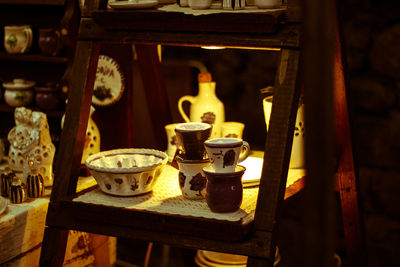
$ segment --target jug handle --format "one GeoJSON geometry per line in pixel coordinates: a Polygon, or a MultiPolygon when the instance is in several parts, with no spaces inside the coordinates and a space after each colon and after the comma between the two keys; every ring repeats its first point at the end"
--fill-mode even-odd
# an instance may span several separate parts
{"type": "Polygon", "coordinates": [[[25,52],[31,47],[33,38],[33,33],[31,28],[25,28],[24,31],[25,36],[27,40],[26,46],[24,47],[22,52],[24,53],[25,52]]]}
{"type": "Polygon", "coordinates": [[[178,102],[178,109],[182,117],[185,121],[186,122],[190,122],[190,120],[188,116],[185,113],[182,106],[183,102],[187,101],[193,104],[195,99],[194,98],[193,96],[185,95],[180,98],[178,102]]]}

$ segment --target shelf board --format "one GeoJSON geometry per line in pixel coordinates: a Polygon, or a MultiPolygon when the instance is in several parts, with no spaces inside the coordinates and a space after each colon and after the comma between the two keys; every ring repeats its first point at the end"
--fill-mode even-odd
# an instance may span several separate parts
{"type": "Polygon", "coordinates": [[[154,43],[159,44],[199,46],[204,45],[218,45],[240,47],[279,48],[286,47],[299,48],[300,24],[286,24],[286,9],[262,10],[255,13],[238,12],[216,13],[205,15],[191,15],[184,12],[168,12],[153,8],[154,9],[130,10],[116,10],[110,9],[94,11],[89,18],[81,19],[79,38],[103,41],[112,41],[154,43]]]}
{"type": "Polygon", "coordinates": [[[0,60],[16,61],[29,62],[36,62],[57,63],[65,63],[69,62],[67,57],[53,56],[48,56],[37,54],[12,54],[5,52],[0,52],[0,60]]]}
{"type": "MultiPolygon", "coordinates": [[[[57,117],[61,118],[64,115],[65,111],[66,110],[52,110],[46,111],[48,110],[43,110],[37,107],[26,107],[34,111],[39,111],[44,113],[49,117],[57,117]]],[[[4,103],[0,103],[0,112],[10,113],[14,113],[15,107],[8,106],[8,105],[4,103]]]]}
{"type": "MultiPolygon", "coordinates": [[[[196,15],[196,11],[193,11],[189,8],[185,8],[177,7],[169,11],[162,10],[165,6],[161,6],[161,8],[120,10],[109,9],[92,12],[92,16],[97,23],[106,29],[145,30],[165,31],[174,32],[213,32],[226,33],[230,32],[261,33],[266,33],[270,34],[276,32],[280,24],[284,23],[286,19],[286,9],[257,9],[234,11],[228,11],[221,9],[211,9],[203,10],[201,15],[196,15]]],[[[175,4],[167,6],[178,6],[175,4]]]]}
{"type": "MultiPolygon", "coordinates": [[[[270,231],[264,231],[255,235],[250,235],[254,220],[254,214],[258,191],[258,187],[244,189],[244,198],[241,208],[238,212],[229,214],[216,214],[208,210],[205,200],[185,200],[179,192],[178,178],[178,171],[168,164],[155,185],[152,193],[133,197],[117,197],[105,194],[97,186],[73,196],[68,199],[51,202],[49,206],[50,212],[47,221],[47,225],[117,236],[126,236],[130,234],[137,239],[147,240],[166,243],[179,246],[179,242],[185,242],[185,246],[199,247],[205,249],[211,249],[200,241],[205,237],[212,240],[211,244],[215,244],[214,250],[222,250],[252,255],[259,257],[266,256],[268,249],[251,247],[235,248],[231,245],[236,242],[243,242],[249,246],[258,238],[270,238],[270,231]],[[236,218],[229,221],[230,216],[236,218]],[[190,214],[181,211],[190,211],[190,214]],[[175,237],[171,241],[170,236],[175,237]]],[[[301,175],[296,178],[291,177],[285,198],[289,197],[301,190],[304,183],[303,176],[301,175]]],[[[262,240],[262,244],[268,244],[267,240],[262,240]]]]}
{"type": "Polygon", "coordinates": [[[65,5],[65,0],[0,0],[0,4],[20,5],[42,5],[57,6],[61,6],[65,5]]]}

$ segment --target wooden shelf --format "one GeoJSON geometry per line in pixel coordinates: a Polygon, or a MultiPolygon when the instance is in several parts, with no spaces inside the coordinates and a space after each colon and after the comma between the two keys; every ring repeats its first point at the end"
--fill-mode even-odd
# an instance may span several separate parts
{"type": "MultiPolygon", "coordinates": [[[[222,214],[213,213],[208,208],[205,200],[186,200],[179,194],[178,171],[168,164],[156,184],[152,193],[133,197],[117,197],[105,194],[96,186],[81,193],[60,201],[51,202],[49,207],[52,211],[48,217],[47,225],[61,226],[77,230],[94,232],[107,235],[124,236],[128,233],[132,233],[135,238],[148,237],[144,232],[156,231],[155,241],[168,243],[172,245],[179,245],[184,239],[187,244],[188,238],[196,240],[206,236],[223,249],[232,250],[230,242],[242,242],[246,239],[253,226],[255,210],[258,192],[258,187],[244,188],[244,199],[240,210],[234,213],[222,214]],[[174,240],[168,240],[167,236],[174,235],[174,240]],[[176,240],[175,235],[180,236],[176,240]],[[189,210],[191,215],[186,214],[189,210]],[[152,203],[152,198],[156,199],[152,203]]],[[[303,175],[295,178],[293,174],[302,173],[295,171],[288,180],[290,184],[287,188],[285,198],[292,196],[302,189],[304,184],[303,175]]],[[[265,250],[257,249],[251,252],[247,246],[242,249],[231,251],[237,253],[245,253],[256,256],[265,256],[265,250]]],[[[191,241],[193,247],[198,247],[197,241],[191,241]]],[[[267,242],[265,235],[262,242],[267,242]]]]}
{"type": "Polygon", "coordinates": [[[0,0],[0,4],[20,5],[41,5],[58,6],[62,6],[65,4],[65,0],[0,0]]]}
{"type": "Polygon", "coordinates": [[[175,45],[191,45],[195,46],[208,45],[239,46],[244,47],[263,48],[267,47],[276,48],[292,47],[290,48],[299,48],[300,25],[286,23],[286,9],[262,10],[256,13],[240,13],[236,12],[222,13],[214,13],[196,16],[179,12],[167,12],[155,9],[131,10],[100,10],[93,12],[91,18],[82,18],[79,38],[84,39],[151,43],[175,45]]]}
{"type": "Polygon", "coordinates": [[[0,60],[16,61],[27,62],[35,62],[56,63],[66,63],[70,60],[66,57],[54,56],[48,56],[37,54],[12,54],[5,52],[0,52],[0,60]]]}
{"type": "MultiPolygon", "coordinates": [[[[28,108],[34,111],[39,111],[44,113],[49,117],[57,117],[61,118],[64,114],[65,112],[65,110],[48,110],[48,111],[40,109],[41,108],[35,107],[30,106],[26,108],[28,108]]],[[[14,113],[15,107],[8,106],[8,105],[4,103],[0,103],[0,112],[13,113],[14,113]]]]}

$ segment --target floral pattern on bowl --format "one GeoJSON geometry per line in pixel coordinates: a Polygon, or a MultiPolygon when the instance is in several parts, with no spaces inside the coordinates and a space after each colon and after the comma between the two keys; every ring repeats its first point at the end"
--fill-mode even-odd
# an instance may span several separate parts
{"type": "Polygon", "coordinates": [[[147,193],[151,191],[163,168],[168,161],[168,155],[161,151],[150,149],[139,149],[132,148],[128,149],[118,149],[106,151],[94,154],[88,157],[85,163],[91,173],[97,182],[101,190],[106,193],[119,196],[132,196],[147,193]]]}

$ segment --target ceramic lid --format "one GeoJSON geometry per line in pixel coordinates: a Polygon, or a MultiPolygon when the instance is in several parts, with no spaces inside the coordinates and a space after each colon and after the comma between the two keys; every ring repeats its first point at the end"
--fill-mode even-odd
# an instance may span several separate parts
{"type": "Polygon", "coordinates": [[[30,88],[34,86],[35,84],[35,82],[34,81],[30,81],[19,78],[17,79],[13,79],[13,81],[11,82],[5,82],[3,83],[3,87],[7,89],[21,90],[30,88]]]}
{"type": "Polygon", "coordinates": [[[55,83],[46,83],[45,85],[39,86],[35,86],[35,91],[42,92],[56,92],[61,91],[61,89],[59,85],[55,83]]]}

